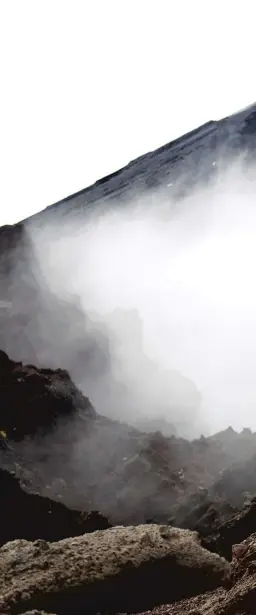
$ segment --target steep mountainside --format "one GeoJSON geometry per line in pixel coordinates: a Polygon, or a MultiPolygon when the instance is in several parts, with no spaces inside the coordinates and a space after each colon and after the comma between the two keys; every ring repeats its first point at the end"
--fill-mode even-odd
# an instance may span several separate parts
{"type": "MultiPolygon", "coordinates": [[[[112,343],[107,332],[98,325],[92,326],[75,296],[61,302],[52,290],[48,287],[38,264],[35,260],[29,237],[26,231],[29,222],[31,232],[44,228],[45,223],[58,225],[58,215],[68,223],[74,212],[81,217],[81,225],[91,210],[100,212],[102,207],[107,208],[115,201],[115,206],[124,207],[127,198],[135,190],[144,195],[157,186],[163,186],[178,198],[199,181],[209,181],[219,168],[239,152],[245,152],[248,157],[255,155],[256,104],[241,112],[218,122],[211,122],[168,144],[133,161],[124,168],[98,181],[94,185],[51,206],[28,220],[15,225],[0,228],[0,348],[8,353],[13,359],[46,367],[67,369],[78,385],[83,379],[85,392],[91,394],[87,384],[93,380],[93,390],[97,392],[98,382],[103,383],[107,392],[111,362],[109,349],[112,343]],[[75,344],[70,344],[71,337],[75,338],[75,344]]],[[[200,403],[199,394],[195,386],[190,384],[194,412],[200,403]]],[[[114,396],[117,400],[119,395],[124,398],[124,392],[117,383],[114,396]]],[[[106,397],[106,404],[101,406],[102,414],[110,403],[106,397]]],[[[57,232],[62,233],[62,226],[60,222],[57,232]]],[[[145,364],[145,369],[149,371],[150,382],[150,366],[145,364]]],[[[189,384],[184,381],[183,388],[189,384]]]]}
{"type": "MultiPolygon", "coordinates": [[[[76,296],[62,302],[48,286],[38,264],[34,261],[27,226],[33,231],[66,217],[68,225],[74,210],[79,215],[82,224],[91,208],[101,211],[115,200],[119,207],[125,206],[126,197],[135,189],[145,193],[162,184],[179,198],[198,182],[210,181],[216,171],[241,152],[249,159],[256,154],[256,105],[231,117],[207,124],[154,152],[149,153],[94,185],[51,206],[28,221],[0,229],[0,488],[2,508],[0,538],[0,613],[4,615],[69,615],[141,612],[157,615],[255,615],[256,577],[256,434],[245,428],[238,434],[231,427],[213,436],[189,440],[174,435],[175,427],[151,420],[138,422],[139,429],[102,416],[74,382],[69,371],[75,365],[77,378],[92,374],[107,388],[111,368],[109,346],[112,342],[100,326],[91,327],[76,296]],[[75,348],[68,342],[76,337],[75,348]]],[[[200,393],[191,381],[178,374],[177,380],[189,390],[195,412],[200,401],[200,393]]],[[[149,383],[153,379],[155,366],[141,354],[149,383]]],[[[135,317],[136,339],[139,349],[141,332],[135,317]]],[[[169,371],[167,377],[171,382],[175,372],[169,371]]]]}

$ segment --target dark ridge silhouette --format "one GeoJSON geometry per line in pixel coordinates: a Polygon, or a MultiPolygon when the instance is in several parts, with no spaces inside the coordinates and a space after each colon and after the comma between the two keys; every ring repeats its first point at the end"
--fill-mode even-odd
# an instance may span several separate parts
{"type": "Polygon", "coordinates": [[[0,546],[5,543],[19,538],[29,540],[35,540],[39,539],[51,541],[60,540],[68,537],[81,535],[88,532],[109,528],[110,525],[105,517],[96,511],[84,512],[68,509],[65,505],[34,493],[28,493],[22,489],[18,481],[13,474],[0,468],[1,513],[0,536],[0,546]]]}

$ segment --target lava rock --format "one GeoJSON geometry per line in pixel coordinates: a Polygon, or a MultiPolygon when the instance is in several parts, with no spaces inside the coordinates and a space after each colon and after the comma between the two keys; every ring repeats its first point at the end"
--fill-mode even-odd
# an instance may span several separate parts
{"type": "Polygon", "coordinates": [[[229,519],[218,527],[215,532],[204,538],[202,541],[205,547],[210,550],[219,553],[224,557],[228,559],[232,559],[232,546],[246,539],[250,535],[256,532],[256,498],[253,498],[250,504],[246,506],[240,511],[235,514],[229,519]]]}
{"type": "Polygon", "coordinates": [[[68,615],[85,612],[96,613],[101,611],[126,612],[152,607],[158,604],[209,590],[226,583],[230,570],[230,565],[216,554],[210,553],[201,547],[196,533],[163,526],[143,525],[135,527],[118,527],[52,543],[39,540],[33,543],[23,540],[18,540],[5,544],[0,550],[0,609],[18,614],[30,609],[36,609],[68,615]]]}
{"type": "Polygon", "coordinates": [[[40,430],[51,430],[58,420],[72,417],[80,411],[84,416],[91,419],[95,418],[95,412],[89,401],[77,388],[71,380],[68,373],[64,370],[39,369],[31,365],[23,366],[21,362],[12,361],[5,352],[0,351],[0,396],[1,418],[0,429],[7,433],[8,437],[13,440],[19,440],[40,430]]]}
{"type": "Polygon", "coordinates": [[[151,521],[166,524],[171,517],[173,525],[198,531],[204,537],[218,531],[218,527],[229,519],[243,504],[245,489],[251,492],[255,485],[255,454],[256,434],[246,429],[240,435],[230,428],[212,437],[191,441],[173,436],[167,438],[161,432],[143,433],[131,426],[100,416],[73,383],[65,370],[41,369],[13,361],[4,352],[0,352],[0,402],[1,412],[0,435],[0,466],[8,470],[14,470],[24,481],[28,475],[31,480],[27,490],[59,500],[69,508],[80,510],[100,510],[110,521],[112,525],[125,524],[134,525],[151,521]],[[240,460],[240,468],[233,466],[235,458],[240,460]],[[63,481],[67,488],[58,487],[63,481]]]}

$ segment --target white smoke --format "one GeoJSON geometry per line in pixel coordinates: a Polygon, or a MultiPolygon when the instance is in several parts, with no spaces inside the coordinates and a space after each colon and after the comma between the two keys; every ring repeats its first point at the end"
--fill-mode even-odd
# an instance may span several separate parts
{"type": "MultiPolygon", "coordinates": [[[[175,424],[188,435],[225,428],[230,424],[238,430],[246,425],[256,429],[256,298],[255,275],[256,251],[256,168],[239,160],[223,172],[217,174],[214,182],[198,187],[188,196],[179,201],[172,197],[173,186],[165,186],[150,195],[134,195],[125,203],[113,202],[110,209],[91,210],[84,218],[74,212],[65,218],[52,214],[41,229],[32,222],[29,230],[36,258],[46,283],[62,302],[76,296],[89,320],[89,327],[101,327],[110,339],[111,376],[96,382],[70,369],[73,378],[91,398],[97,409],[111,416],[134,421],[148,417],[162,418],[175,424]],[[118,386],[119,394],[110,392],[112,381],[118,386]]],[[[75,347],[78,341],[71,334],[65,343],[75,347]]],[[[75,329],[75,323],[70,323],[70,330],[75,329]]],[[[61,341],[55,338],[55,346],[61,341]]]]}

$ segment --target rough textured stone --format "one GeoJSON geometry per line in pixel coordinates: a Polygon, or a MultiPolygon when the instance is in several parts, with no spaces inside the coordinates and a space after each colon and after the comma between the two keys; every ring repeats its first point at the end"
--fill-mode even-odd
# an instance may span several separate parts
{"type": "Polygon", "coordinates": [[[177,602],[173,604],[166,604],[156,608],[152,611],[147,611],[144,615],[177,615],[255,615],[256,595],[256,534],[253,534],[244,541],[240,545],[236,545],[235,554],[231,565],[230,586],[226,588],[221,587],[211,592],[177,602]]]}
{"type": "Polygon", "coordinates": [[[25,365],[11,360],[6,353],[0,350],[0,380],[1,430],[7,433],[8,437],[15,440],[23,439],[25,435],[33,434],[39,430],[50,430],[58,420],[69,418],[80,411],[85,417],[94,418],[95,412],[89,401],[77,388],[71,380],[68,373],[64,370],[39,369],[31,365],[25,365]]]}
{"type": "Polygon", "coordinates": [[[21,613],[32,608],[66,614],[79,613],[86,608],[90,612],[136,610],[209,590],[226,582],[230,567],[228,563],[217,555],[204,550],[199,543],[197,534],[189,531],[153,525],[133,527],[119,527],[53,543],[49,543],[39,540],[33,543],[21,540],[5,544],[0,550],[0,607],[13,613],[21,613]]]}
{"type": "Polygon", "coordinates": [[[231,560],[232,554],[232,549],[233,545],[239,543],[247,538],[247,536],[256,532],[256,498],[253,498],[250,504],[246,505],[243,509],[235,514],[229,519],[218,527],[216,531],[203,539],[203,543],[206,548],[212,551],[220,553],[224,557],[231,560]]]}

